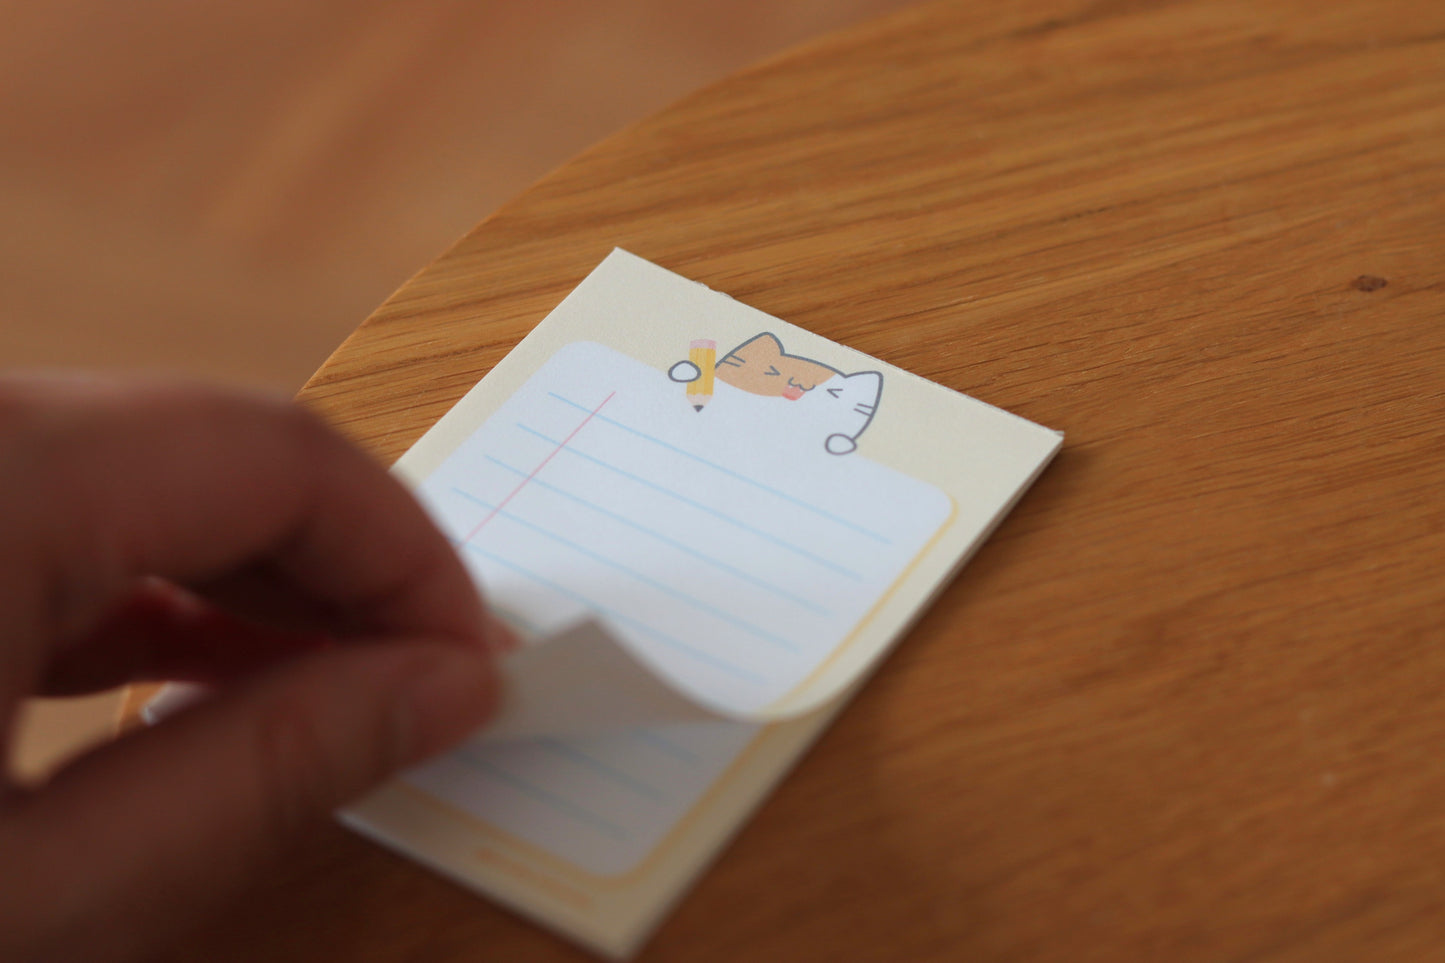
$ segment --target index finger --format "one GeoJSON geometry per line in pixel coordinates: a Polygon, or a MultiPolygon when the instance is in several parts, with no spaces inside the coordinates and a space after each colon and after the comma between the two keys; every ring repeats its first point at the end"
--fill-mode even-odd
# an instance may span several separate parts
{"type": "Polygon", "coordinates": [[[30,585],[31,626],[51,625],[54,636],[74,638],[92,627],[108,605],[140,575],[157,575],[188,583],[214,580],[245,567],[268,566],[301,593],[337,614],[341,628],[363,634],[481,639],[486,626],[479,596],[454,552],[409,493],[390,474],[303,408],[273,399],[194,385],[145,385],[87,379],[28,378],[0,383],[0,426],[13,457],[0,460],[0,483],[13,495],[1,510],[14,537],[9,546],[38,562],[39,584],[30,585]]]}

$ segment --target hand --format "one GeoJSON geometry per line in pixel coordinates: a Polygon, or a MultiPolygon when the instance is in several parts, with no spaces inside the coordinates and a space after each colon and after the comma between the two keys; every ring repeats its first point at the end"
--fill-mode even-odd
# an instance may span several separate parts
{"type": "Polygon", "coordinates": [[[142,679],[180,678],[218,683],[217,696],[148,730],[134,732],[73,762],[42,787],[28,790],[0,780],[0,960],[132,960],[202,913],[309,820],[317,819],[395,771],[455,743],[486,720],[498,698],[490,651],[508,636],[486,612],[454,553],[411,497],[385,471],[297,406],[209,389],[46,378],[0,379],[0,737],[8,747],[18,701],[30,695],[75,693],[142,679]]]}

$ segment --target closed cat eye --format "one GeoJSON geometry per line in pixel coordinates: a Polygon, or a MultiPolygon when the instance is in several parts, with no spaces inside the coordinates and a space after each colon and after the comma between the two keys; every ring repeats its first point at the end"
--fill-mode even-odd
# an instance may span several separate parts
{"type": "Polygon", "coordinates": [[[776,376],[782,373],[774,366],[770,365],[769,370],[765,373],[770,376],[776,376]]]}
{"type": "Polygon", "coordinates": [[[841,388],[829,388],[831,389],[826,389],[827,393],[834,397],[840,397],[842,390],[841,388]]]}

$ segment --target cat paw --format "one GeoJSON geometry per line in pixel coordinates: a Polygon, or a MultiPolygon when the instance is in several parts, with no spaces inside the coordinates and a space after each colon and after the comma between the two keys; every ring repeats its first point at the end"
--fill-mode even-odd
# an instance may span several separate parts
{"type": "Polygon", "coordinates": [[[676,363],[668,371],[669,378],[674,382],[689,383],[697,380],[701,375],[701,369],[693,362],[684,360],[676,363]]]}
{"type": "Polygon", "coordinates": [[[851,437],[838,432],[827,437],[825,441],[825,447],[828,452],[837,455],[849,454],[856,449],[856,441],[851,437]]]}

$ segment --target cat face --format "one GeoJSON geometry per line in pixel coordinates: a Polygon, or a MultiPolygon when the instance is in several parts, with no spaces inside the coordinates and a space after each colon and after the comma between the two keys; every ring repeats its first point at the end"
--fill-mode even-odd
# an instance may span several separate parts
{"type": "MultiPolygon", "coordinates": [[[[835,454],[847,454],[856,448],[858,437],[871,421],[881,396],[882,374],[874,371],[846,374],[814,360],[786,353],[777,336],[763,332],[728,352],[715,366],[715,377],[720,381],[754,395],[783,398],[798,406],[786,420],[796,423],[803,434],[822,438],[826,451],[835,454]]],[[[668,374],[676,380],[691,380],[697,376],[697,368],[691,364],[688,378],[676,375],[677,366],[668,374]]]]}
{"type": "Polygon", "coordinates": [[[866,371],[847,375],[839,374],[821,383],[803,402],[808,408],[817,409],[819,419],[830,431],[824,441],[826,449],[832,454],[846,454],[856,449],[856,440],[872,420],[881,394],[882,374],[876,371],[866,371]]]}
{"type": "Polygon", "coordinates": [[[780,397],[796,402],[820,383],[840,374],[834,369],[813,360],[785,353],[779,340],[771,333],[763,333],[752,338],[734,349],[717,362],[716,377],[726,383],[754,394],[780,397]]]}

